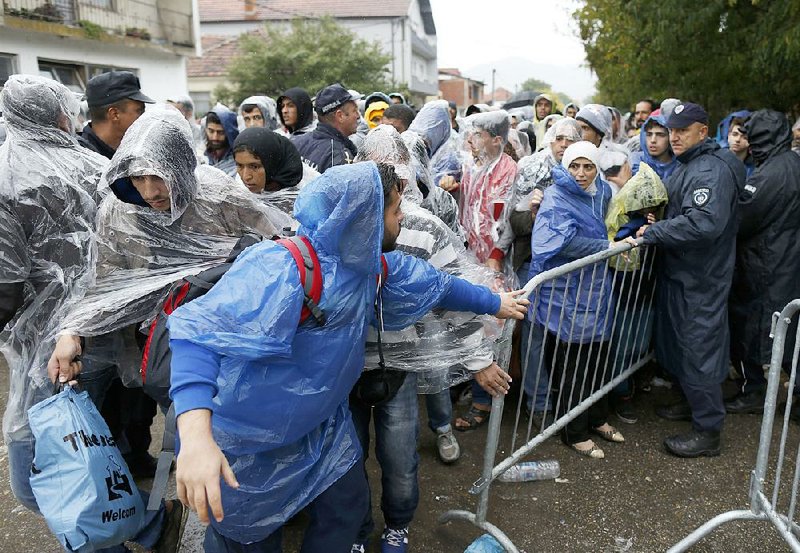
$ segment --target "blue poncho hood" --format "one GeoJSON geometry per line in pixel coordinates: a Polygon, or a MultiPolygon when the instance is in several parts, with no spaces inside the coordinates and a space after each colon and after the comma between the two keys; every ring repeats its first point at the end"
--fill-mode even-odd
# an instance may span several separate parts
{"type": "Polygon", "coordinates": [[[678,162],[670,147],[670,152],[671,160],[667,162],[662,162],[658,161],[649,154],[646,143],[646,129],[648,124],[652,121],[667,129],[666,119],[662,114],[649,116],[642,126],[642,130],[639,135],[641,151],[632,156],[632,171],[634,175],[638,172],[639,164],[643,162],[650,166],[664,182],[677,168],[678,162]]]}

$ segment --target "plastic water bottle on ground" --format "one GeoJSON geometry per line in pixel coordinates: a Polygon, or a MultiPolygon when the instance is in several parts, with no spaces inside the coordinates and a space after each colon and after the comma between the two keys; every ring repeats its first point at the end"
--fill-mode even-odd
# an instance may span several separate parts
{"type": "Polygon", "coordinates": [[[548,480],[559,477],[560,473],[560,466],[558,460],[547,460],[543,461],[535,461],[520,463],[510,468],[504,473],[498,477],[498,480],[505,482],[518,482],[548,480]]]}

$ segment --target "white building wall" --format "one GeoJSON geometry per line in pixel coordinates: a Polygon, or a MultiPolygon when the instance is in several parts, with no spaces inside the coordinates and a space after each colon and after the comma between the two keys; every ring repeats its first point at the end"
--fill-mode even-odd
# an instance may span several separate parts
{"type": "Polygon", "coordinates": [[[134,47],[97,41],[62,38],[41,33],[25,32],[7,27],[0,29],[0,53],[16,55],[15,68],[17,72],[27,74],[39,74],[39,59],[67,63],[100,65],[135,69],[139,76],[143,92],[157,101],[165,101],[169,96],[188,93],[185,61],[185,57],[157,49],[150,46],[134,47]]]}

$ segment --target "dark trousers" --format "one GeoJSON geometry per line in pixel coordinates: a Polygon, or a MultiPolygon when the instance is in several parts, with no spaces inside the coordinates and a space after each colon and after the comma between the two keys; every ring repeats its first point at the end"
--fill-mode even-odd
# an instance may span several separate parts
{"type": "Polygon", "coordinates": [[[765,391],[767,386],[767,381],[761,364],[757,364],[752,362],[738,361],[734,359],[733,362],[735,367],[741,371],[743,378],[738,381],[741,391],[745,393],[758,392],[765,391]]]}
{"type": "Polygon", "coordinates": [[[123,454],[129,454],[140,455],[147,452],[152,440],[150,428],[157,411],[157,405],[155,401],[145,394],[142,388],[128,388],[124,386],[119,378],[115,378],[106,392],[102,403],[101,414],[107,423],[123,454]]]}
{"type": "Polygon", "coordinates": [[[700,384],[690,384],[683,381],[679,381],[682,392],[691,409],[693,429],[697,431],[721,431],[726,413],[723,398],[722,387],[720,383],[700,384]]]}
{"type": "MultiPolygon", "coordinates": [[[[305,533],[300,553],[349,553],[357,538],[358,533],[368,508],[369,494],[363,461],[359,460],[349,471],[308,505],[307,511],[311,519],[305,533]]],[[[204,546],[205,553],[282,553],[282,532],[280,528],[264,540],[249,544],[241,544],[218,533],[210,524],[206,531],[204,546]]]]}
{"type": "MultiPolygon", "coordinates": [[[[562,417],[571,409],[587,398],[612,378],[612,370],[606,370],[607,342],[582,344],[558,342],[554,354],[554,383],[558,383],[559,390],[558,405],[558,416],[562,417]]],[[[585,441],[590,438],[590,429],[606,424],[609,411],[607,394],[565,426],[562,432],[562,441],[569,445],[585,441]]],[[[556,340],[555,335],[548,335],[548,340],[556,340]]]]}

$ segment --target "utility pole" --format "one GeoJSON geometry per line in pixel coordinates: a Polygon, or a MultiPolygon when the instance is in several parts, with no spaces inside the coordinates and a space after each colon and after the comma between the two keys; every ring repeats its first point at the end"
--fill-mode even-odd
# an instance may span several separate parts
{"type": "Polygon", "coordinates": [[[495,104],[495,78],[496,70],[494,67],[492,70],[492,94],[491,98],[493,107],[495,104]]]}

